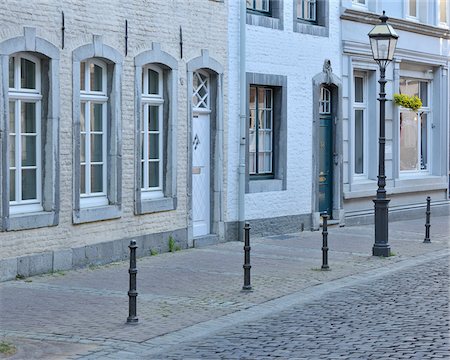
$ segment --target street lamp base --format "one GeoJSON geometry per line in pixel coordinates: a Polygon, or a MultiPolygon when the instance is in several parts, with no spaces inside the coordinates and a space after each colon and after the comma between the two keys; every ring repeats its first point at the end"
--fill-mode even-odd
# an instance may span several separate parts
{"type": "Polygon", "coordinates": [[[377,256],[388,257],[390,256],[390,247],[388,244],[382,245],[384,244],[375,244],[373,247],[373,256],[377,256]]]}

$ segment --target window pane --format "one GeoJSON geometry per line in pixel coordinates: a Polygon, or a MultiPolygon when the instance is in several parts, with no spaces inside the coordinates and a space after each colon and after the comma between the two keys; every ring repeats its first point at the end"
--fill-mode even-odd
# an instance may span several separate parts
{"type": "Polygon", "coordinates": [[[159,106],[149,106],[148,109],[149,127],[149,131],[159,131],[159,106]]]}
{"type": "Polygon", "coordinates": [[[21,58],[21,87],[25,89],[36,89],[36,64],[33,62],[23,58],[21,58]]]}
{"type": "Polygon", "coordinates": [[[405,111],[400,113],[400,170],[416,170],[418,161],[418,148],[417,150],[418,145],[417,118],[417,114],[411,111],[405,111]]]}
{"type": "Polygon", "coordinates": [[[14,88],[14,62],[15,58],[14,57],[10,57],[9,60],[9,88],[14,88]]]}
{"type": "Polygon", "coordinates": [[[80,192],[81,194],[85,194],[86,192],[86,185],[85,176],[86,178],[85,170],[86,166],[85,165],[81,165],[80,174],[80,192]]]}
{"type": "Polygon", "coordinates": [[[271,173],[272,171],[272,154],[270,153],[266,153],[264,159],[264,171],[267,173],[271,173]]]}
{"type": "Polygon", "coordinates": [[[265,108],[265,89],[263,88],[258,88],[258,109],[260,110],[265,108]]]}
{"type": "Polygon", "coordinates": [[[90,130],[93,131],[102,131],[103,129],[103,104],[95,103],[91,103],[90,125],[90,130]]]}
{"type": "Polygon", "coordinates": [[[15,170],[10,170],[10,201],[16,201],[16,197],[15,195],[16,191],[15,186],[15,170]]]}
{"type": "Polygon", "coordinates": [[[159,187],[159,162],[149,162],[149,187],[159,187]]]}
{"type": "Polygon", "coordinates": [[[14,135],[10,135],[9,140],[10,138],[9,145],[9,154],[10,154],[9,158],[10,162],[9,166],[11,167],[15,167],[15,146],[16,136],[14,135]]]}
{"type": "Polygon", "coordinates": [[[149,134],[149,159],[159,159],[159,134],[149,134]]]}
{"type": "Polygon", "coordinates": [[[250,130],[249,133],[249,151],[251,152],[255,152],[256,150],[256,134],[254,130],[250,130]]]}
{"type": "Polygon", "coordinates": [[[80,90],[86,90],[85,77],[86,68],[86,64],[85,62],[81,62],[80,65],[80,90]]]}
{"type": "Polygon", "coordinates": [[[268,131],[265,135],[264,145],[264,150],[270,152],[272,149],[272,132],[268,131]]]}
{"type": "Polygon", "coordinates": [[[264,110],[259,110],[258,112],[258,116],[257,123],[258,129],[264,129],[264,110]]]}
{"type": "Polygon", "coordinates": [[[22,200],[25,200],[36,199],[37,182],[36,181],[36,169],[23,169],[22,172],[22,200]]]}
{"type": "Polygon", "coordinates": [[[447,23],[447,1],[449,0],[440,0],[440,5],[439,3],[440,9],[439,7],[440,18],[440,22],[445,23],[447,23]]]}
{"type": "Polygon", "coordinates": [[[254,87],[250,87],[250,101],[249,108],[252,109],[256,109],[256,88],[254,87]]]}
{"type": "Polygon", "coordinates": [[[36,105],[37,104],[28,102],[29,103],[23,102],[21,104],[21,133],[36,133],[36,105]]]}
{"type": "Polygon", "coordinates": [[[256,154],[254,153],[250,153],[249,156],[249,173],[251,174],[255,174],[256,170],[256,154]]]}
{"type": "Polygon", "coordinates": [[[249,119],[249,129],[255,129],[256,123],[256,118],[255,120],[256,115],[255,110],[250,110],[249,119]]]}
{"type": "Polygon", "coordinates": [[[148,84],[149,94],[159,94],[159,73],[151,69],[148,69],[148,84]]]}
{"type": "Polygon", "coordinates": [[[354,78],[355,86],[355,102],[361,103],[364,102],[363,85],[363,78],[361,77],[356,77],[354,78]]]}
{"type": "Polygon", "coordinates": [[[271,129],[272,127],[272,111],[266,111],[265,114],[265,128],[267,129],[271,129]]]}
{"type": "Polygon", "coordinates": [[[34,136],[23,136],[21,137],[22,143],[22,152],[21,156],[22,162],[22,166],[36,166],[36,137],[34,136]]]}
{"type": "Polygon", "coordinates": [[[9,104],[9,132],[11,133],[15,133],[15,102],[10,101],[9,104]]]}
{"type": "Polygon", "coordinates": [[[415,17],[417,16],[416,7],[416,0],[409,0],[409,15],[415,17]]]}
{"type": "Polygon", "coordinates": [[[267,171],[265,171],[264,162],[264,153],[260,152],[258,152],[258,172],[259,174],[263,174],[267,171]]]}
{"type": "Polygon", "coordinates": [[[85,132],[86,130],[86,121],[85,117],[86,109],[86,103],[83,103],[82,101],[80,108],[80,128],[81,132],[85,132]]]}
{"type": "Polygon", "coordinates": [[[428,105],[428,83],[423,81],[421,81],[420,84],[420,91],[419,91],[421,102],[422,100],[422,106],[427,107],[428,105]]]}
{"type": "Polygon", "coordinates": [[[271,109],[272,105],[272,90],[270,89],[266,89],[265,94],[265,106],[267,109],[271,109]]]}
{"type": "Polygon", "coordinates": [[[90,67],[90,90],[93,91],[103,91],[103,85],[102,81],[103,77],[103,69],[99,66],[95,64],[91,64],[90,67]]]}
{"type": "Polygon", "coordinates": [[[421,156],[420,169],[422,170],[426,170],[428,166],[427,165],[428,160],[427,155],[427,133],[428,135],[427,128],[427,113],[422,113],[421,116],[421,156]]]}
{"type": "Polygon", "coordinates": [[[405,94],[411,96],[416,95],[414,96],[419,96],[419,82],[416,80],[401,78],[400,81],[400,92],[401,94],[405,94]]]}
{"type": "Polygon", "coordinates": [[[265,147],[265,132],[264,130],[260,130],[259,132],[258,130],[258,152],[260,152],[264,151],[265,147]]]}
{"type": "Polygon", "coordinates": [[[363,110],[355,110],[355,174],[363,174],[364,170],[364,145],[363,147],[364,141],[364,126],[363,117],[364,113],[363,110]]]}
{"type": "Polygon", "coordinates": [[[81,134],[80,139],[80,160],[81,162],[85,162],[86,161],[85,154],[86,140],[86,136],[85,134],[81,134]]]}
{"type": "Polygon", "coordinates": [[[93,193],[102,192],[103,190],[103,165],[91,165],[91,192],[93,193]]]}
{"type": "Polygon", "coordinates": [[[103,135],[101,134],[91,134],[90,138],[91,140],[91,162],[102,162],[103,160],[103,135]]]}

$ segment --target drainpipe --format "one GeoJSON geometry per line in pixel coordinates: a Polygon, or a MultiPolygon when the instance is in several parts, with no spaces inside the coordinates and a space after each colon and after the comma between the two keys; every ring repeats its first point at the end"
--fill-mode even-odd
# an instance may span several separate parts
{"type": "Polygon", "coordinates": [[[239,57],[240,95],[240,130],[239,161],[239,180],[238,203],[238,227],[239,241],[243,241],[243,230],[245,219],[245,182],[246,168],[245,164],[246,146],[246,69],[245,65],[246,57],[246,1],[240,1],[240,23],[239,40],[240,50],[239,57]]]}

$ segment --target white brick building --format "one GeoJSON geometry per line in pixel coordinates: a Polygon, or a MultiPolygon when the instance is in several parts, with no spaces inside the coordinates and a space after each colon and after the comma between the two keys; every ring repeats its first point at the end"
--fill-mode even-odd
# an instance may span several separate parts
{"type": "MultiPolygon", "coordinates": [[[[150,254],[150,250],[167,251],[170,236],[182,247],[192,246],[195,224],[205,221],[195,199],[207,196],[218,210],[222,208],[223,182],[218,182],[223,170],[223,122],[227,115],[226,99],[223,95],[228,80],[224,70],[227,63],[227,5],[219,1],[107,1],[39,1],[9,0],[0,6],[0,129],[1,133],[0,194],[2,201],[0,212],[0,279],[43,272],[111,261],[127,257],[129,239],[137,239],[140,255],[150,254]],[[199,114],[211,120],[210,144],[202,139],[202,149],[212,156],[214,191],[199,191],[195,184],[197,174],[190,170],[196,160],[192,144],[192,124],[199,114]]],[[[212,216],[212,226],[215,234],[223,221],[221,212],[212,216]]]]}

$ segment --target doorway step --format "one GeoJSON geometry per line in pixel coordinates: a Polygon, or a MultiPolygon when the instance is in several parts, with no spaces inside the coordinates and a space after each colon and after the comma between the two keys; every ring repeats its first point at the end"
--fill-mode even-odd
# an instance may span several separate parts
{"type": "Polygon", "coordinates": [[[203,236],[195,237],[193,240],[193,246],[194,248],[198,248],[213,245],[215,245],[219,243],[219,236],[215,234],[209,234],[203,236]]]}

